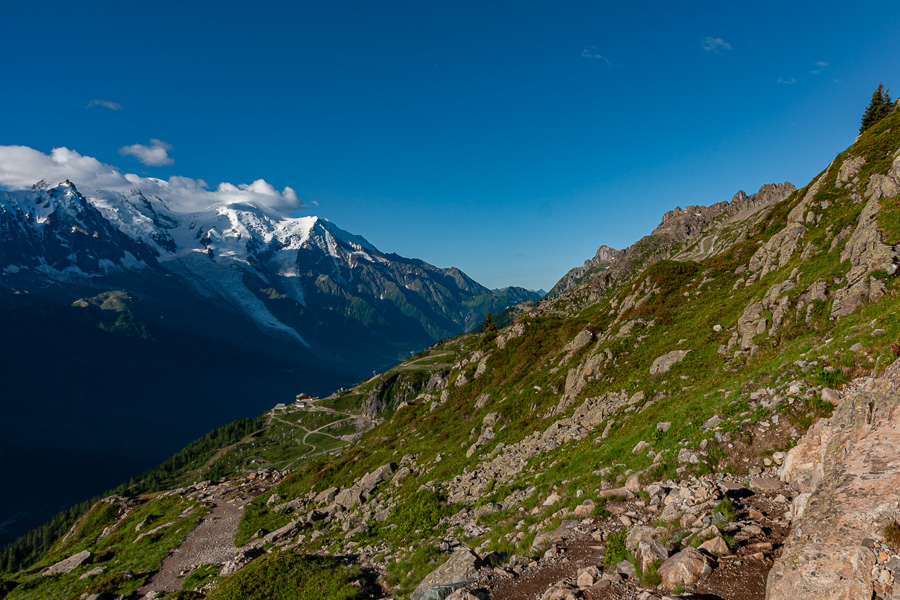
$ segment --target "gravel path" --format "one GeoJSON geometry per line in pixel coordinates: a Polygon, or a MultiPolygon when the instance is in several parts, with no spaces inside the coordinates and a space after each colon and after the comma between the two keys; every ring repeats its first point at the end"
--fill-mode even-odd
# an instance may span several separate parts
{"type": "Polygon", "coordinates": [[[152,590],[170,593],[180,590],[182,582],[181,572],[208,563],[223,563],[233,558],[237,549],[234,544],[234,537],[240,520],[242,503],[215,499],[216,506],[187,537],[184,543],[164,560],[160,569],[145,586],[138,590],[138,596],[143,597],[152,590]]]}

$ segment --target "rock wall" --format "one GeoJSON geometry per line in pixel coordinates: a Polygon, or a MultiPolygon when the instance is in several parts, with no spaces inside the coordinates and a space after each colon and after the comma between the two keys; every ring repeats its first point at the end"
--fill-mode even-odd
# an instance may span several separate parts
{"type": "Polygon", "coordinates": [[[892,583],[900,577],[900,557],[894,556],[900,549],[888,547],[884,538],[884,527],[900,518],[900,366],[899,360],[890,366],[884,375],[840,396],[831,419],[820,420],[786,457],[782,478],[796,487],[800,493],[795,499],[791,511],[795,521],[782,553],[770,572],[767,585],[767,600],[796,600],[900,598],[892,583]]]}

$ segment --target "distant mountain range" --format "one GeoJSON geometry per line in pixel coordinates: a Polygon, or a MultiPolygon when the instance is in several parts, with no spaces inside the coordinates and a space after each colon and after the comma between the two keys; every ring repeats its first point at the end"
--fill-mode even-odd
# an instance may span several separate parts
{"type": "Polygon", "coordinates": [[[321,217],[290,217],[272,209],[246,204],[215,204],[201,211],[183,211],[176,202],[134,191],[129,196],[113,191],[86,189],[80,191],[69,181],[52,187],[41,182],[31,190],[0,192],[0,265],[4,287],[47,297],[66,289],[101,293],[115,290],[154,305],[164,318],[173,318],[182,329],[233,344],[234,320],[252,325],[260,334],[294,346],[312,361],[352,375],[389,365],[411,352],[443,338],[474,329],[490,311],[501,311],[511,304],[540,298],[542,293],[516,288],[491,291],[455,268],[441,269],[420,260],[382,253],[362,237],[348,233],[321,217]],[[221,318],[183,319],[172,300],[179,298],[179,305],[193,305],[208,316],[221,312],[221,318]]]}

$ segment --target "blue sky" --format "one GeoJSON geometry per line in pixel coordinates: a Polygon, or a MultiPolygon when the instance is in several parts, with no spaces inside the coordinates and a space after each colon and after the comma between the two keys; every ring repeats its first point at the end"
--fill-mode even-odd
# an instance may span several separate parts
{"type": "Polygon", "coordinates": [[[318,214],[367,239],[384,251],[421,258],[439,266],[457,266],[490,288],[511,285],[549,289],[568,269],[591,257],[600,243],[622,248],[649,232],[672,207],[729,200],[739,188],[751,193],[764,183],[789,180],[800,188],[855,139],[861,115],[879,81],[900,87],[900,4],[871,1],[857,6],[834,2],[397,2],[69,2],[6,2],[0,8],[3,91],[0,95],[0,145],[24,145],[46,153],[63,146],[128,172],[165,179],[174,175],[239,184],[264,179],[279,190],[290,185],[308,207],[302,214],[318,214]]]}

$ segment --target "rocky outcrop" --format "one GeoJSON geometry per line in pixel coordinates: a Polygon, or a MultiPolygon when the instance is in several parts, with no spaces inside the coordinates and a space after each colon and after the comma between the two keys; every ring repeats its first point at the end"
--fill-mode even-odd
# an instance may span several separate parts
{"type": "Polygon", "coordinates": [[[608,268],[609,265],[616,260],[620,252],[615,249],[605,245],[601,245],[593,258],[586,260],[583,266],[571,269],[547,294],[547,298],[555,298],[569,290],[579,285],[592,276],[601,273],[608,268]]]}
{"type": "MultiPolygon", "coordinates": [[[[783,600],[872,598],[874,593],[889,594],[892,590],[890,584],[897,575],[889,568],[891,556],[882,549],[884,526],[900,519],[900,400],[896,391],[900,382],[900,362],[895,362],[880,379],[855,392],[844,395],[830,419],[820,421],[786,457],[782,478],[801,491],[791,510],[796,516],[791,533],[768,578],[767,595],[768,600],[783,600]]],[[[900,558],[893,563],[900,567],[900,558]]]]}
{"type": "Polygon", "coordinates": [[[467,547],[460,547],[446,562],[424,578],[411,596],[411,600],[421,600],[427,598],[443,599],[457,589],[467,584],[472,577],[476,574],[481,562],[479,556],[467,547]],[[437,588],[440,593],[428,594],[437,588]]]}
{"type": "Polygon", "coordinates": [[[857,221],[857,225],[840,254],[841,262],[849,262],[851,266],[845,286],[835,292],[835,299],[831,313],[831,318],[839,318],[850,314],[860,307],[878,301],[885,293],[884,283],[870,275],[879,270],[893,275],[897,270],[898,254],[897,249],[882,242],[878,224],[878,215],[883,197],[892,197],[900,194],[900,153],[898,153],[887,175],[875,174],[870,177],[866,192],[868,200],[857,221]]]}
{"type": "Polygon", "coordinates": [[[396,467],[393,463],[389,463],[380,467],[364,476],[351,487],[337,493],[334,499],[334,504],[349,510],[365,502],[376,488],[379,483],[390,480],[394,473],[396,467]]]}
{"type": "Polygon", "coordinates": [[[690,351],[691,350],[676,350],[670,352],[655,359],[650,368],[650,375],[656,375],[666,373],[676,364],[684,360],[690,351]]]}
{"type": "Polygon", "coordinates": [[[68,573],[79,567],[89,563],[94,556],[89,550],[84,550],[56,563],[45,570],[41,575],[48,576],[68,573]]]}
{"type": "Polygon", "coordinates": [[[448,384],[447,371],[440,371],[432,374],[430,379],[424,380],[415,372],[400,372],[389,375],[377,383],[369,392],[363,402],[363,411],[366,417],[373,419],[377,418],[383,411],[390,407],[396,407],[420,394],[444,389],[448,384]]]}

